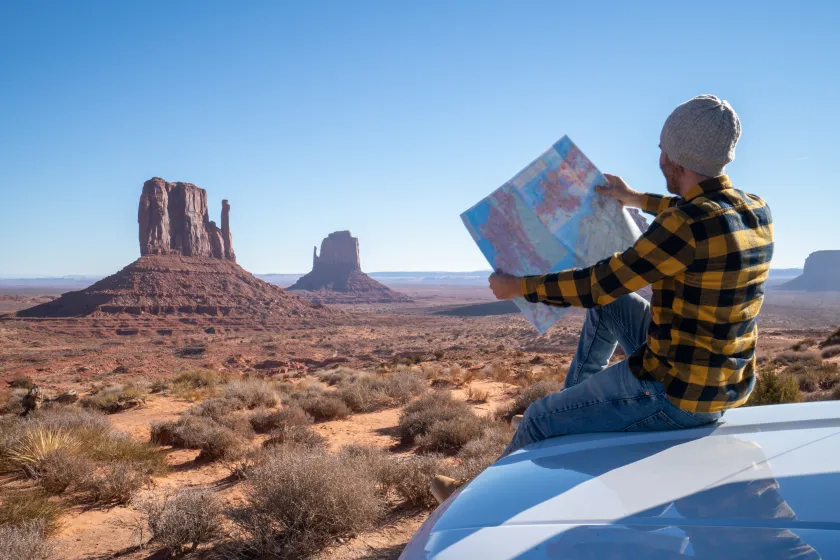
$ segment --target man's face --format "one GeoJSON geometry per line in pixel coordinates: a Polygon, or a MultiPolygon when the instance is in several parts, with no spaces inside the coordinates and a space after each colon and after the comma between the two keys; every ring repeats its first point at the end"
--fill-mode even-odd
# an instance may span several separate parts
{"type": "Polygon", "coordinates": [[[659,164],[666,181],[666,186],[669,193],[676,195],[681,195],[681,194],[678,184],[678,178],[680,170],[679,166],[670,161],[665,152],[661,150],[659,164]]]}

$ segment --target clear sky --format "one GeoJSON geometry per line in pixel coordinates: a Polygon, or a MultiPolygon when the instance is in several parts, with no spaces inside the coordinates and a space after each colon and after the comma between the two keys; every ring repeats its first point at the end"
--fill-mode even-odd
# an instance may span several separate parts
{"type": "Polygon", "coordinates": [[[568,134],[602,171],[621,175],[637,190],[663,191],[657,147],[662,122],[677,104],[700,93],[713,93],[730,101],[742,119],[743,135],[728,171],[737,186],[765,197],[775,213],[777,238],[776,267],[799,267],[815,249],[840,249],[840,180],[834,166],[840,146],[840,2],[755,2],[381,1],[75,1],[0,0],[0,277],[112,273],[139,256],[136,216],[141,185],[152,176],[195,183],[209,192],[211,220],[220,221],[221,198],[230,198],[234,245],[240,264],[252,272],[304,273],[310,269],[312,247],[333,230],[348,229],[359,238],[364,270],[475,270],[489,267],[460,222],[459,214],[512,176],[564,134],[568,134]]]}

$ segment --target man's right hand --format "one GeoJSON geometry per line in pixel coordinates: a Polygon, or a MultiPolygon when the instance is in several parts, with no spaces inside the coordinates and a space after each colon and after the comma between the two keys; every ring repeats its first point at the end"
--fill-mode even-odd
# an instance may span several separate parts
{"type": "Polygon", "coordinates": [[[622,178],[614,175],[604,174],[607,179],[609,184],[594,187],[597,193],[609,196],[620,202],[622,205],[634,207],[641,207],[642,193],[631,189],[622,178]]]}

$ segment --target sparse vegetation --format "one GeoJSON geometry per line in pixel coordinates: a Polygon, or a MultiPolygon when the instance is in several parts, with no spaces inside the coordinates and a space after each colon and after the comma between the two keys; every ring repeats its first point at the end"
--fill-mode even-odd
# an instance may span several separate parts
{"type": "Polygon", "coordinates": [[[278,399],[274,389],[266,381],[259,379],[248,379],[246,380],[237,380],[229,382],[225,387],[223,395],[225,399],[238,401],[244,408],[251,409],[258,407],[264,407],[271,408],[277,405],[278,399]]]}
{"type": "Polygon", "coordinates": [[[258,433],[267,433],[293,426],[307,426],[313,422],[313,418],[309,415],[297,404],[290,402],[282,407],[280,410],[259,410],[250,416],[249,420],[254,431],[258,433]]]}
{"type": "Polygon", "coordinates": [[[45,538],[43,522],[28,522],[18,525],[0,526],[0,560],[47,560],[52,556],[53,548],[45,538]]]}
{"type": "Polygon", "coordinates": [[[359,377],[352,383],[337,392],[338,397],[354,412],[370,412],[382,409],[395,407],[406,403],[426,390],[425,380],[409,370],[399,370],[388,377],[382,376],[370,375],[359,377]]]}
{"type": "Polygon", "coordinates": [[[145,399],[146,391],[141,388],[134,385],[112,385],[102,389],[96,390],[91,394],[81,399],[80,403],[83,407],[98,410],[110,414],[116,413],[131,408],[139,406],[145,403],[145,399]]]}
{"type": "Polygon", "coordinates": [[[399,420],[398,431],[403,443],[419,443],[421,451],[454,453],[458,451],[465,443],[481,434],[481,419],[475,415],[465,402],[453,399],[449,392],[433,392],[418,399],[405,408],[399,420]]]}
{"type": "Polygon", "coordinates": [[[323,421],[341,419],[348,417],[351,413],[350,408],[337,396],[332,394],[328,394],[321,389],[317,389],[313,387],[301,392],[292,395],[293,401],[316,421],[323,421]]]}
{"type": "Polygon", "coordinates": [[[518,389],[513,401],[509,404],[501,408],[496,411],[496,417],[508,421],[516,415],[524,413],[528,406],[534,402],[549,395],[560,391],[564,387],[562,382],[550,380],[542,380],[522,388],[518,389]]]}
{"type": "Polygon", "coordinates": [[[31,389],[34,385],[33,381],[30,377],[24,376],[15,376],[12,380],[8,382],[9,387],[19,389],[27,390],[31,389]]]}
{"type": "Polygon", "coordinates": [[[135,468],[133,464],[121,461],[117,461],[107,465],[94,474],[90,475],[83,483],[83,489],[91,501],[98,504],[127,504],[139,489],[152,481],[148,474],[135,468]]]}
{"type": "Polygon", "coordinates": [[[264,448],[279,445],[296,445],[311,448],[325,448],[327,442],[326,438],[314,430],[311,426],[305,425],[288,425],[276,430],[272,432],[272,436],[263,443],[264,448]]]}
{"type": "Polygon", "coordinates": [[[174,557],[186,552],[193,551],[200,545],[211,541],[218,536],[222,517],[222,507],[218,499],[207,491],[184,491],[176,493],[165,493],[150,497],[137,503],[136,507],[144,515],[152,535],[151,541],[160,544],[174,557]]]}
{"type": "Polygon", "coordinates": [[[790,373],[780,373],[772,369],[767,368],[759,372],[756,381],[755,387],[745,406],[755,406],[775,404],[802,402],[803,398],[797,380],[790,373]]]}
{"type": "Polygon", "coordinates": [[[366,471],[361,463],[347,461],[339,456],[297,446],[278,445],[272,448],[261,465],[254,467],[248,474],[247,506],[241,517],[243,526],[250,536],[249,545],[259,555],[282,558],[303,558],[315,553],[338,538],[349,536],[373,528],[383,512],[381,496],[376,492],[376,482],[372,474],[366,471]]]}
{"type": "Polygon", "coordinates": [[[159,422],[152,424],[150,431],[151,442],[157,445],[169,445],[175,447],[198,449],[202,450],[198,458],[209,460],[224,459],[231,459],[244,451],[245,444],[243,435],[226,426],[220,424],[208,417],[193,415],[185,415],[177,421],[159,422]]]}
{"type": "Polygon", "coordinates": [[[485,390],[480,389],[470,386],[466,392],[467,401],[477,403],[484,403],[488,401],[489,397],[489,392],[485,390]]]}
{"type": "Polygon", "coordinates": [[[190,400],[198,400],[213,392],[214,389],[225,380],[222,375],[213,370],[190,370],[181,373],[174,378],[172,382],[172,389],[173,393],[183,398],[190,400]]]}
{"type": "Polygon", "coordinates": [[[840,345],[836,345],[830,346],[822,350],[821,355],[822,359],[830,359],[840,355],[840,345]]]}
{"type": "Polygon", "coordinates": [[[46,494],[39,490],[9,492],[0,497],[0,527],[18,527],[30,524],[38,524],[42,529],[44,534],[48,536],[57,531],[59,517],[64,509],[61,504],[50,500],[46,494]]]}
{"type": "Polygon", "coordinates": [[[819,364],[821,360],[819,354],[814,351],[796,351],[792,350],[782,352],[774,357],[774,360],[777,364],[790,366],[795,364],[801,367],[814,366],[819,364]]]}

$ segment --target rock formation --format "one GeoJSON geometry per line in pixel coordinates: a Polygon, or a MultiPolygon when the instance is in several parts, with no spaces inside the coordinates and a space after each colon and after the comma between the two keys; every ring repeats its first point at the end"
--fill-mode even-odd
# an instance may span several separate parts
{"type": "Polygon", "coordinates": [[[156,177],[144,183],[138,211],[139,237],[141,256],[150,255],[178,255],[222,259],[235,261],[235,255],[232,247],[229,220],[230,205],[226,199],[222,203],[222,229],[218,228],[215,222],[209,220],[206,191],[193,184],[179,182],[171,183],[156,177]]]}
{"type": "Polygon", "coordinates": [[[809,291],[840,291],[840,250],[825,250],[812,253],[806,260],[802,275],[782,285],[781,288],[786,290],[809,291]]]}
{"type": "Polygon", "coordinates": [[[332,311],[317,306],[255,277],[236,264],[231,241],[228,200],[222,202],[222,229],[208,219],[206,191],[188,183],[170,183],[155,177],[143,185],[138,216],[141,257],[115,274],[101,280],[84,289],[66,293],[56,299],[16,313],[21,317],[70,317],[103,314],[196,314],[241,316],[251,318],[328,315],[332,311]]]}
{"type": "Polygon", "coordinates": [[[320,257],[316,246],[313,252],[313,270],[287,289],[315,292],[311,297],[327,303],[361,303],[411,301],[408,297],[387,287],[366,275],[361,271],[358,239],[351,236],[350,232],[345,230],[331,233],[321,243],[320,257]]]}
{"type": "Polygon", "coordinates": [[[650,226],[647,220],[639,209],[633,208],[627,208],[627,210],[633,220],[639,228],[642,233],[646,232],[650,226]]]}

